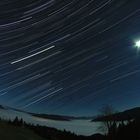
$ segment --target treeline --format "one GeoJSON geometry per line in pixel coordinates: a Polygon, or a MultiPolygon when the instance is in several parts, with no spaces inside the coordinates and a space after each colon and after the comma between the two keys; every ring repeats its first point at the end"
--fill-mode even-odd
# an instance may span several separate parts
{"type": "Polygon", "coordinates": [[[140,138],[140,118],[138,119],[128,120],[130,121],[126,122],[122,121],[121,123],[117,124],[117,122],[114,122],[110,128],[108,133],[107,135],[107,139],[110,140],[139,140],[140,138]]]}

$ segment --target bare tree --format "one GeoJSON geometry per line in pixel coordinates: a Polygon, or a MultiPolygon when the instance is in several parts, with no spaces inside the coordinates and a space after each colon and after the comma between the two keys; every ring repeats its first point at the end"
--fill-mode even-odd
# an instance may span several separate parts
{"type": "Polygon", "coordinates": [[[111,128],[116,125],[116,122],[112,117],[113,114],[116,113],[116,112],[112,105],[105,105],[98,111],[100,112],[99,117],[100,115],[99,119],[100,117],[102,121],[101,120],[101,124],[100,129],[104,130],[105,132],[109,133],[111,128]]]}

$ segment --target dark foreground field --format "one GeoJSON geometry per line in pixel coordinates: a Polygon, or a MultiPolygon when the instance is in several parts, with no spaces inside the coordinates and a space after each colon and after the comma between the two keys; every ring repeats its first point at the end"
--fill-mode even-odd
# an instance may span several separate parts
{"type": "Polygon", "coordinates": [[[39,136],[33,132],[33,131],[26,128],[25,129],[20,127],[11,125],[4,122],[0,122],[0,140],[47,140],[45,139],[44,139],[39,136]]]}

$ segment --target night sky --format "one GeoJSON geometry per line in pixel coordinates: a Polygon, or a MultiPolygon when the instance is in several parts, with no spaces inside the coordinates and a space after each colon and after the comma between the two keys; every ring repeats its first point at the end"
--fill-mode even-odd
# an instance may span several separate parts
{"type": "Polygon", "coordinates": [[[99,109],[105,104],[112,104],[117,110],[122,110],[135,107],[140,105],[140,51],[138,47],[136,47],[136,43],[140,38],[140,0],[22,0],[1,0],[0,3],[0,104],[16,108],[34,112],[41,112],[53,114],[82,115],[91,115],[96,114],[99,109]]]}

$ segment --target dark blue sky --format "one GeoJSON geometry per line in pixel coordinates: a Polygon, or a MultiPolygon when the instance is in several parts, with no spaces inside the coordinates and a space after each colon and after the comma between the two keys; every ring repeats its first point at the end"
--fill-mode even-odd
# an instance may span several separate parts
{"type": "Polygon", "coordinates": [[[68,1],[60,0],[27,0],[23,1],[17,0],[9,1],[2,0],[0,3],[0,104],[35,112],[41,112],[57,114],[78,115],[91,115],[96,114],[99,109],[105,104],[111,104],[118,110],[122,110],[135,107],[140,105],[140,51],[135,45],[136,41],[140,40],[140,0],[101,0],[103,1],[95,0],[66,0],[68,1]]]}

